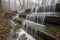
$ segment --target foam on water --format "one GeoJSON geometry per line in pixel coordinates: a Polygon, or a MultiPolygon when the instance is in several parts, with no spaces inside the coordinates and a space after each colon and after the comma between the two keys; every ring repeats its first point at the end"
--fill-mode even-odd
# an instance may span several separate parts
{"type": "Polygon", "coordinates": [[[27,38],[27,40],[35,40],[35,39],[22,29],[18,29],[21,31],[17,32],[15,32],[19,34],[18,38],[15,40],[18,40],[19,39],[21,35],[25,34],[27,38]]]}

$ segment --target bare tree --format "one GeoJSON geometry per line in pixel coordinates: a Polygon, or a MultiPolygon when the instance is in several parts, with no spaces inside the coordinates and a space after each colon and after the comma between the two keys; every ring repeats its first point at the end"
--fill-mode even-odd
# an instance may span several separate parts
{"type": "Polygon", "coordinates": [[[21,11],[22,9],[21,1],[19,0],[21,11]]]}
{"type": "Polygon", "coordinates": [[[16,1],[14,0],[15,8],[13,8],[17,11],[16,5],[16,1]]]}
{"type": "Polygon", "coordinates": [[[10,0],[9,1],[9,12],[10,10],[10,0]]]}
{"type": "Polygon", "coordinates": [[[39,0],[38,1],[38,7],[39,5],[39,0]]]}
{"type": "Polygon", "coordinates": [[[28,0],[27,1],[27,10],[28,8],[28,0]]]}
{"type": "Polygon", "coordinates": [[[25,10],[25,1],[23,0],[23,7],[25,10]]]}

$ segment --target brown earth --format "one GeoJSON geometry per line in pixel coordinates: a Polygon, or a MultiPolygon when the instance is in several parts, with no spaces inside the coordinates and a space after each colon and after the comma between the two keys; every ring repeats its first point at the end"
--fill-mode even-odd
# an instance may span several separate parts
{"type": "Polygon", "coordinates": [[[5,13],[3,12],[2,14],[0,11],[0,40],[6,40],[6,38],[9,32],[10,28],[8,24],[7,18],[6,20],[4,17],[5,13]]]}

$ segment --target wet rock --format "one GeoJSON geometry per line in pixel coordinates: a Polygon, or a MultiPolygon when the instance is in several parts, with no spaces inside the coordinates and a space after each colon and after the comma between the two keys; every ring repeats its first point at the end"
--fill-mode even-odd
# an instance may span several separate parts
{"type": "Polygon", "coordinates": [[[21,36],[20,37],[18,40],[27,40],[27,37],[24,37],[27,35],[24,34],[21,36]]]}
{"type": "Polygon", "coordinates": [[[18,32],[16,35],[16,33],[11,37],[16,38],[18,37],[18,32]]]}

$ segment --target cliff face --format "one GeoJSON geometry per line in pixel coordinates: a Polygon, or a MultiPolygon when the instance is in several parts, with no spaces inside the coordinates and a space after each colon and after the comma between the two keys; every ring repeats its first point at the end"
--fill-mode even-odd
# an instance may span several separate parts
{"type": "Polygon", "coordinates": [[[57,3],[56,6],[55,12],[56,10],[56,12],[60,12],[60,3],[57,3]]]}

